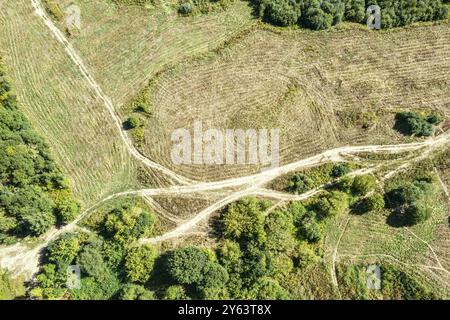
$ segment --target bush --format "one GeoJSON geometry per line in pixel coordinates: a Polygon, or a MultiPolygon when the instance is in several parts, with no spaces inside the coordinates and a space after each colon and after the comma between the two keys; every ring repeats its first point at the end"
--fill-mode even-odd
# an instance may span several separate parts
{"type": "Polygon", "coordinates": [[[385,206],[384,196],[378,193],[375,194],[362,200],[359,206],[360,212],[361,213],[366,213],[375,211],[376,212],[381,211],[385,206]]]}
{"type": "Polygon", "coordinates": [[[186,293],[184,287],[179,285],[175,285],[168,287],[165,292],[163,299],[166,300],[188,300],[189,298],[186,293]]]}
{"type": "Polygon", "coordinates": [[[355,194],[360,196],[368,193],[374,191],[377,185],[377,181],[373,175],[359,175],[361,176],[356,176],[353,181],[352,188],[352,192],[355,194]]]}
{"type": "Polygon", "coordinates": [[[228,272],[224,267],[217,263],[213,262],[209,262],[204,269],[204,273],[203,278],[199,284],[199,288],[203,290],[210,288],[224,288],[229,278],[228,272]]]}
{"type": "Polygon", "coordinates": [[[111,237],[120,244],[124,246],[142,237],[149,236],[152,232],[155,220],[154,214],[144,211],[138,207],[130,205],[124,205],[113,210],[109,213],[104,225],[107,237],[111,237]]]}
{"type": "Polygon", "coordinates": [[[313,181],[308,177],[305,175],[301,174],[297,174],[292,177],[292,178],[289,185],[289,191],[295,194],[300,194],[306,192],[311,189],[312,184],[313,186],[313,181]]]}
{"type": "Polygon", "coordinates": [[[279,26],[284,26],[293,25],[297,23],[305,27],[315,30],[327,29],[336,24],[344,20],[360,23],[365,23],[366,17],[366,8],[373,4],[377,4],[381,7],[382,13],[381,22],[383,28],[388,28],[404,26],[419,21],[433,21],[447,18],[448,8],[442,2],[442,0],[423,0],[419,1],[403,0],[304,0],[298,1],[276,0],[254,0],[252,1],[256,8],[255,12],[266,21],[279,26]]]}
{"type": "Polygon", "coordinates": [[[141,127],[143,124],[141,120],[137,117],[133,116],[130,116],[124,123],[124,128],[127,130],[129,130],[141,127]]]}
{"type": "Polygon", "coordinates": [[[265,226],[265,230],[267,237],[265,248],[271,251],[278,252],[287,252],[291,253],[294,249],[295,243],[295,228],[293,218],[288,212],[280,211],[275,211],[266,216],[265,226]]]}
{"type": "Polygon", "coordinates": [[[441,123],[443,120],[442,116],[440,114],[433,112],[426,117],[426,121],[431,124],[433,125],[437,125],[441,123]]]}
{"type": "Polygon", "coordinates": [[[345,20],[354,22],[361,23],[365,22],[366,16],[366,9],[365,0],[346,0],[345,3],[345,20]]]}
{"type": "Polygon", "coordinates": [[[14,237],[39,236],[46,232],[59,221],[63,223],[68,221],[78,214],[79,209],[70,192],[64,178],[52,159],[48,146],[36,133],[24,115],[19,111],[16,97],[11,93],[12,87],[5,77],[5,72],[0,57],[0,223],[0,242],[13,240],[14,237]]]}
{"type": "Polygon", "coordinates": [[[320,215],[322,217],[336,216],[344,213],[348,209],[349,205],[349,200],[347,194],[339,191],[332,191],[326,195],[319,198],[317,202],[315,203],[315,207],[317,211],[320,215]]]}
{"type": "Polygon", "coordinates": [[[240,272],[242,265],[242,252],[238,243],[234,242],[230,240],[224,240],[219,246],[217,250],[218,262],[227,269],[229,273],[232,272],[240,272]]]}
{"type": "Polygon", "coordinates": [[[439,123],[440,119],[438,115],[432,114],[426,117],[422,116],[415,112],[401,112],[396,115],[396,123],[395,128],[400,132],[407,135],[412,135],[422,137],[430,136],[434,134],[434,126],[432,125],[439,123]]]}
{"type": "Polygon", "coordinates": [[[188,2],[187,2],[180,4],[178,8],[178,12],[183,15],[187,15],[186,16],[191,14],[193,10],[192,8],[192,4],[188,2]]]}
{"type": "Polygon", "coordinates": [[[335,165],[333,169],[332,168],[331,176],[335,178],[338,178],[346,175],[350,173],[352,169],[350,164],[346,163],[342,163],[335,165]]]}

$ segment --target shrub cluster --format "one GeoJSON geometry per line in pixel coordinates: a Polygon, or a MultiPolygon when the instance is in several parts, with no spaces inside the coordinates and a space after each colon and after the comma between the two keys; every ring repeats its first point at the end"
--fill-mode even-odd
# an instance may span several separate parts
{"type": "Polygon", "coordinates": [[[380,5],[382,14],[382,28],[388,28],[404,26],[419,21],[430,21],[441,20],[447,18],[448,9],[442,0],[424,0],[420,1],[398,0],[252,0],[257,10],[258,15],[268,22],[278,26],[288,26],[297,24],[315,30],[320,30],[327,29],[345,20],[358,23],[363,23],[366,19],[366,9],[371,5],[380,5]]]}
{"type": "Polygon", "coordinates": [[[396,122],[395,126],[398,131],[404,134],[408,135],[412,135],[420,137],[425,137],[430,136],[434,134],[434,126],[442,122],[442,117],[436,113],[432,113],[426,116],[422,116],[416,112],[401,112],[396,115],[396,122]]]}

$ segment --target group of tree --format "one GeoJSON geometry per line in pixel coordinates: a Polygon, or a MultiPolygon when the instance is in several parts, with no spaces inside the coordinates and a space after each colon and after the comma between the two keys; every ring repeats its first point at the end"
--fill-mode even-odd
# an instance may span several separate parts
{"type": "Polygon", "coordinates": [[[432,213],[436,190],[435,186],[431,178],[427,179],[410,182],[406,182],[396,188],[389,191],[386,195],[386,203],[388,208],[392,211],[391,224],[398,226],[410,225],[415,225],[423,222],[429,219],[432,213]]]}
{"type": "Polygon", "coordinates": [[[290,26],[295,24],[315,30],[327,29],[343,21],[349,21],[359,23],[364,23],[367,19],[366,9],[372,5],[378,5],[381,9],[381,18],[382,28],[388,28],[404,26],[419,21],[430,21],[441,20],[447,18],[448,9],[442,0],[423,0],[419,1],[401,0],[252,0],[258,14],[264,20],[278,26],[290,26]]]}
{"type": "Polygon", "coordinates": [[[11,242],[17,237],[32,236],[38,236],[44,233],[57,223],[66,224],[70,222],[78,215],[79,205],[74,199],[66,181],[52,158],[48,147],[41,137],[36,134],[30,123],[19,110],[16,97],[12,92],[12,87],[6,76],[0,59],[0,243],[11,242]]]}
{"type": "Polygon", "coordinates": [[[65,234],[53,242],[46,248],[43,267],[37,277],[37,286],[30,291],[33,298],[52,299],[67,297],[74,299],[145,299],[154,298],[154,293],[143,286],[151,276],[155,261],[158,256],[157,250],[154,246],[139,245],[136,240],[151,234],[155,220],[154,215],[131,203],[126,203],[108,212],[98,231],[100,234],[72,233],[65,234]],[[77,288],[68,288],[67,283],[68,276],[67,271],[69,266],[74,264],[80,267],[81,273],[81,286],[77,288]]]}
{"type": "Polygon", "coordinates": [[[431,113],[427,115],[422,115],[416,112],[401,112],[396,115],[396,122],[395,126],[397,130],[407,135],[413,135],[419,137],[425,137],[432,136],[435,130],[435,126],[442,122],[442,118],[439,114],[435,113],[431,113]]]}
{"type": "Polygon", "coordinates": [[[348,174],[352,171],[352,164],[347,162],[343,162],[335,165],[331,166],[327,164],[317,168],[306,171],[301,173],[297,173],[292,176],[290,180],[286,191],[296,194],[301,194],[306,192],[314,188],[314,187],[318,187],[329,182],[331,180],[340,178],[348,174]]]}
{"type": "Polygon", "coordinates": [[[284,283],[291,280],[295,271],[307,266],[318,259],[318,254],[315,249],[322,233],[322,227],[319,221],[301,202],[295,202],[281,210],[276,210],[267,214],[267,209],[273,204],[252,197],[242,199],[226,207],[217,221],[216,230],[219,235],[218,246],[211,248],[189,246],[167,251],[156,258],[153,249],[133,248],[132,259],[126,260],[124,270],[130,277],[135,274],[128,271],[128,265],[136,259],[146,261],[149,267],[138,263],[141,267],[132,269],[138,274],[120,291],[119,298],[130,297],[134,299],[144,296],[149,297],[163,299],[286,299],[291,296],[284,283]],[[154,271],[149,272],[151,264],[154,271]]]}

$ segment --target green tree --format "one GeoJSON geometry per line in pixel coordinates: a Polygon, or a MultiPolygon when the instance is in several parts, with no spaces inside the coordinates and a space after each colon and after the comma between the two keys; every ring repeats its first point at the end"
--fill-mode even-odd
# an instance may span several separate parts
{"type": "Polygon", "coordinates": [[[155,219],[153,214],[145,212],[139,207],[129,205],[125,205],[111,211],[106,220],[104,226],[108,235],[123,246],[128,245],[138,238],[150,235],[152,231],[155,219]]]}
{"type": "Polygon", "coordinates": [[[94,242],[88,244],[83,247],[80,253],[77,258],[77,263],[80,267],[81,271],[90,276],[96,279],[101,279],[108,273],[108,269],[102,255],[101,242],[94,242]]]}
{"type": "Polygon", "coordinates": [[[361,213],[376,212],[380,211],[385,208],[385,202],[384,197],[382,194],[376,193],[368,197],[363,199],[360,203],[358,207],[358,211],[361,213]]]}
{"type": "Polygon", "coordinates": [[[365,0],[345,0],[345,20],[346,20],[359,23],[365,22],[366,13],[366,9],[365,0]]]}
{"type": "Polygon", "coordinates": [[[272,0],[268,1],[263,1],[264,12],[263,19],[275,25],[282,26],[288,26],[296,24],[301,14],[300,6],[295,1],[281,0],[272,0]]]}
{"type": "Polygon", "coordinates": [[[289,294],[280,285],[277,281],[268,277],[260,278],[260,281],[256,282],[252,288],[250,289],[248,299],[266,300],[285,300],[289,299],[289,294]]]}
{"type": "Polygon", "coordinates": [[[143,283],[147,282],[150,277],[151,273],[153,269],[154,263],[157,256],[157,250],[152,246],[148,246],[145,245],[133,247],[129,250],[125,259],[125,263],[124,268],[128,278],[132,281],[135,282],[143,283]]]}
{"type": "Polygon", "coordinates": [[[332,177],[337,178],[344,176],[351,172],[352,169],[350,164],[346,163],[341,163],[336,165],[335,165],[332,170],[331,175],[332,177]]]}
{"type": "Polygon", "coordinates": [[[79,213],[80,209],[80,205],[74,199],[72,193],[69,189],[63,189],[54,191],[51,195],[53,201],[55,205],[55,212],[57,220],[61,224],[67,224],[71,222],[76,218],[79,213]]]}
{"type": "Polygon", "coordinates": [[[80,250],[80,246],[79,241],[76,234],[64,234],[61,238],[50,243],[46,250],[46,256],[48,261],[53,263],[62,267],[71,264],[77,256],[80,250]]]}
{"type": "Polygon", "coordinates": [[[415,225],[424,222],[430,218],[432,213],[433,209],[425,203],[423,202],[417,202],[407,207],[405,211],[405,216],[407,224],[411,225],[415,225]]]}
{"type": "Polygon", "coordinates": [[[227,208],[220,218],[221,229],[224,237],[234,240],[254,240],[260,243],[265,242],[264,221],[264,212],[267,208],[268,204],[252,197],[248,197],[231,204],[227,208]]]}
{"type": "Polygon", "coordinates": [[[0,300],[11,300],[25,296],[25,288],[23,284],[20,280],[12,279],[9,273],[0,269],[0,300]]]}
{"type": "Polygon", "coordinates": [[[317,223],[317,218],[315,212],[309,211],[298,224],[298,233],[301,239],[305,240],[310,243],[315,243],[321,240],[322,236],[322,230],[318,222],[317,223]]]}
{"type": "Polygon", "coordinates": [[[168,268],[168,272],[172,277],[176,281],[180,284],[197,284],[201,282],[203,278],[205,265],[208,263],[208,258],[205,252],[195,247],[185,247],[174,251],[169,258],[167,264],[168,268]]]}
{"type": "Polygon", "coordinates": [[[295,228],[293,218],[288,212],[282,211],[277,210],[269,214],[266,218],[265,226],[265,230],[267,237],[265,245],[266,248],[271,251],[282,252],[293,252],[295,245],[295,228]]]}
{"type": "Polygon", "coordinates": [[[315,202],[315,207],[317,211],[321,217],[336,216],[344,213],[348,209],[349,205],[348,195],[340,191],[330,191],[327,195],[320,197],[316,203],[315,202]]]}
{"type": "Polygon", "coordinates": [[[433,125],[437,125],[441,123],[443,120],[442,116],[439,114],[435,112],[433,112],[426,117],[426,121],[431,124],[433,125]]]}
{"type": "Polygon", "coordinates": [[[188,300],[189,298],[185,291],[184,287],[180,285],[172,285],[174,286],[169,286],[166,290],[163,299],[166,300],[188,300]]]}
{"type": "Polygon", "coordinates": [[[292,178],[289,185],[289,191],[295,194],[300,194],[305,192],[311,189],[313,182],[310,178],[305,175],[301,174],[297,174],[292,177],[292,178]]]}
{"type": "Polygon", "coordinates": [[[141,127],[143,124],[139,117],[131,116],[124,122],[124,128],[127,130],[129,130],[141,127]]]}
{"type": "Polygon", "coordinates": [[[154,292],[147,290],[144,286],[133,284],[126,284],[122,289],[120,293],[120,299],[123,300],[155,300],[156,298],[154,292]]]}
{"type": "Polygon", "coordinates": [[[373,175],[359,175],[361,176],[356,176],[353,181],[352,188],[353,193],[357,195],[364,195],[373,191],[374,191],[377,185],[377,181],[373,175]]]}
{"type": "Polygon", "coordinates": [[[230,240],[225,240],[218,245],[217,254],[218,260],[221,265],[225,267],[229,272],[240,272],[242,267],[242,256],[243,254],[238,243],[234,242],[230,240]]]}

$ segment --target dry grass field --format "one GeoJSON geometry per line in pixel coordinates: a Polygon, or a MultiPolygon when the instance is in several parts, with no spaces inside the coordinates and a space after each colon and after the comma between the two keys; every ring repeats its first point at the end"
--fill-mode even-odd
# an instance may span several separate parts
{"type": "MultiPolygon", "coordinates": [[[[62,9],[73,3],[79,6],[81,10],[81,30],[71,40],[91,71],[94,77],[106,93],[118,105],[123,104],[139,91],[148,79],[163,68],[215,48],[247,26],[252,23],[250,9],[245,2],[239,2],[224,11],[218,11],[209,15],[204,15],[193,17],[181,17],[176,13],[177,1],[155,1],[156,5],[146,9],[136,6],[126,6],[118,7],[110,1],[70,0],[56,0],[62,9]]],[[[59,23],[60,28],[64,30],[64,23],[59,23]]]]}
{"type": "Polygon", "coordinates": [[[11,1],[0,0],[0,53],[8,68],[8,73],[16,89],[21,109],[30,120],[38,132],[48,143],[58,163],[72,183],[72,187],[77,198],[87,206],[107,195],[133,184],[135,179],[134,166],[120,138],[113,121],[101,102],[94,94],[77,68],[69,58],[61,45],[53,38],[44,24],[34,13],[30,1],[26,0],[11,1]]]}
{"type": "Polygon", "coordinates": [[[393,130],[395,112],[405,109],[437,110],[448,116],[450,103],[448,88],[450,84],[450,29],[448,23],[438,25],[416,26],[408,28],[376,33],[363,28],[346,26],[327,32],[293,31],[274,31],[267,28],[254,28],[238,37],[217,52],[212,52],[200,59],[179,64],[153,78],[147,91],[151,118],[146,117],[145,143],[141,148],[145,154],[169,167],[190,177],[203,180],[211,180],[256,172],[259,167],[225,166],[174,166],[170,159],[171,142],[170,135],[173,130],[180,128],[192,129],[194,121],[202,120],[204,128],[244,128],[280,128],[281,164],[286,164],[329,148],[349,144],[377,144],[411,141],[393,130]]]}

